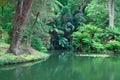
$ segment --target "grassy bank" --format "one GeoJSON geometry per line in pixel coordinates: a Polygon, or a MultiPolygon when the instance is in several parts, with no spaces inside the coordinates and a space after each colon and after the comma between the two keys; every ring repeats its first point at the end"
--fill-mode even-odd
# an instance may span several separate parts
{"type": "Polygon", "coordinates": [[[19,56],[18,56],[8,53],[5,52],[8,50],[9,46],[9,44],[4,43],[0,43],[0,65],[12,64],[21,63],[34,61],[48,58],[49,55],[35,50],[34,49],[32,54],[23,54],[19,56]]]}

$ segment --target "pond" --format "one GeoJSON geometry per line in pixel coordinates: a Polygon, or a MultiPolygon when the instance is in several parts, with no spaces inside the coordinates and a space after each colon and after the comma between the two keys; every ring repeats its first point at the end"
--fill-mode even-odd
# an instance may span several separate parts
{"type": "Polygon", "coordinates": [[[45,61],[41,62],[31,63],[29,63],[30,65],[25,64],[24,66],[22,65],[16,65],[11,67],[11,66],[4,67],[0,67],[0,80],[120,80],[120,59],[119,57],[105,58],[99,58],[85,57],[81,57],[72,55],[68,52],[64,52],[60,54],[55,54],[51,56],[50,57],[50,58],[45,61]]]}

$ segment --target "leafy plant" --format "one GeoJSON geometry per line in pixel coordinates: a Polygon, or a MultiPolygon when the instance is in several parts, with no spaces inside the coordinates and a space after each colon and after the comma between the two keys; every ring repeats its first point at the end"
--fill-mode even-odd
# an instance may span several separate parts
{"type": "Polygon", "coordinates": [[[90,34],[91,38],[94,38],[96,33],[98,33],[102,32],[102,29],[90,24],[86,25],[84,23],[83,27],[80,28],[79,31],[84,32],[86,32],[90,34]]]}
{"type": "Polygon", "coordinates": [[[86,32],[81,32],[79,29],[76,33],[75,31],[72,35],[73,37],[73,43],[74,43],[76,47],[80,48],[81,52],[82,51],[84,50],[84,46],[88,47],[89,47],[91,43],[91,39],[90,34],[86,32]],[[86,46],[86,45],[87,45],[88,46],[86,46]]]}
{"type": "Polygon", "coordinates": [[[98,49],[97,47],[99,46],[99,49],[101,49],[103,48],[101,46],[103,45],[101,44],[100,43],[99,35],[98,34],[102,32],[102,29],[101,28],[97,28],[96,26],[89,24],[87,25],[83,25],[83,27],[80,27],[77,32],[75,32],[73,33],[73,37],[74,45],[75,43],[76,47],[80,47],[81,49],[85,49],[86,50],[87,48],[87,52],[89,49],[89,51],[94,49],[92,48],[94,48],[98,49]]]}
{"type": "Polygon", "coordinates": [[[47,50],[45,46],[43,44],[41,40],[41,38],[37,37],[33,37],[32,40],[31,44],[32,43],[31,45],[33,48],[42,52],[46,52],[47,50]]]}
{"type": "Polygon", "coordinates": [[[120,42],[118,41],[109,41],[109,43],[105,44],[105,48],[108,50],[115,52],[118,52],[120,49],[120,42]]]}
{"type": "Polygon", "coordinates": [[[104,44],[99,43],[101,42],[96,42],[94,40],[92,46],[93,44],[93,49],[94,47],[97,51],[101,51],[105,50],[105,48],[104,44]]]}
{"type": "Polygon", "coordinates": [[[120,36],[120,29],[116,27],[115,28],[111,29],[113,28],[106,28],[105,33],[106,37],[111,37],[109,38],[113,37],[118,40],[120,36]]]}
{"type": "Polygon", "coordinates": [[[71,48],[71,46],[67,38],[61,37],[59,39],[59,45],[64,48],[67,48],[65,49],[71,48]]]}
{"type": "Polygon", "coordinates": [[[80,41],[84,41],[82,40],[86,41],[83,39],[90,38],[90,35],[87,33],[86,32],[82,33],[78,31],[79,32],[74,32],[72,36],[73,36],[73,40],[76,46],[80,46],[80,41]]]}

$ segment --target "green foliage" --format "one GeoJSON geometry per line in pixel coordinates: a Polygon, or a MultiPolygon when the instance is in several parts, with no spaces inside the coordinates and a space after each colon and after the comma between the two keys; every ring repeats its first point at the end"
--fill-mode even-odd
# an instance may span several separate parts
{"type": "Polygon", "coordinates": [[[89,50],[91,49],[89,48],[96,48],[98,50],[99,49],[103,49],[102,44],[101,46],[100,41],[98,37],[99,37],[98,34],[102,32],[102,29],[101,28],[97,28],[97,27],[90,24],[86,25],[83,25],[83,27],[80,27],[77,32],[74,32],[73,35],[73,39],[74,43],[77,47],[81,47],[82,45],[82,48],[86,50],[86,49],[89,50]]]}
{"type": "Polygon", "coordinates": [[[68,1],[69,0],[57,0],[64,5],[67,5],[68,1]]]}
{"type": "Polygon", "coordinates": [[[110,35],[114,35],[119,36],[120,34],[120,29],[116,27],[112,29],[112,28],[107,27],[105,31],[107,33],[110,35]]]}
{"type": "Polygon", "coordinates": [[[32,44],[31,45],[33,48],[42,52],[47,52],[47,50],[45,46],[43,44],[41,38],[37,37],[33,37],[31,42],[32,44]]]}
{"type": "Polygon", "coordinates": [[[97,51],[101,51],[105,50],[105,48],[104,44],[99,43],[101,42],[96,42],[94,40],[92,45],[94,49],[95,48],[97,51]]]}
{"type": "Polygon", "coordinates": [[[66,37],[64,37],[64,33],[63,30],[62,30],[55,28],[50,30],[51,37],[51,41],[52,45],[51,43],[51,48],[58,49],[70,49],[71,48],[71,44],[70,43],[66,37]]]}
{"type": "Polygon", "coordinates": [[[5,5],[4,7],[4,11],[3,13],[1,7],[0,10],[0,28],[2,28],[2,29],[3,35],[2,33],[4,40],[2,41],[6,42],[10,41],[9,35],[10,36],[11,36],[12,30],[12,24],[14,13],[14,9],[13,5],[7,3],[6,7],[5,5]]]}
{"type": "Polygon", "coordinates": [[[30,46],[35,49],[42,52],[47,52],[47,49],[44,45],[42,39],[40,37],[39,31],[38,29],[35,33],[35,31],[30,29],[30,25],[29,27],[25,28],[27,27],[23,27],[23,32],[24,30],[23,35],[25,38],[24,39],[24,43],[27,44],[28,44],[28,41],[30,45],[31,44],[30,46]]]}
{"type": "Polygon", "coordinates": [[[85,17],[85,14],[83,13],[78,13],[74,15],[74,20],[75,18],[74,22],[75,20],[74,25],[77,26],[83,25],[81,24],[87,21],[85,17]]]}
{"type": "Polygon", "coordinates": [[[72,36],[71,36],[74,31],[76,31],[79,26],[81,26],[83,21],[85,21],[84,14],[77,11],[79,9],[75,10],[77,12],[73,12],[72,14],[73,8],[72,10],[72,5],[69,5],[73,3],[71,1],[73,0],[68,0],[68,3],[66,0],[67,4],[61,9],[59,16],[60,17],[57,17],[53,25],[51,26],[53,26],[53,30],[50,30],[53,32],[50,32],[52,40],[51,41],[51,45],[54,45],[54,49],[58,48],[60,49],[72,47],[71,45],[72,43],[71,39],[72,41],[72,36]],[[57,31],[62,31],[63,33],[62,35],[57,31]],[[56,31],[54,30],[55,28],[56,30],[56,31]]]}
{"type": "Polygon", "coordinates": [[[120,49],[120,44],[119,37],[120,35],[119,28],[113,28],[115,29],[107,28],[106,28],[104,32],[101,28],[97,28],[96,26],[91,25],[87,24],[89,25],[85,25],[82,27],[80,27],[78,31],[73,33],[73,39],[74,43],[77,47],[81,47],[81,44],[83,49],[91,47],[90,48],[89,50],[92,50],[100,52],[106,50],[114,52],[118,52],[120,49]],[[87,47],[86,45],[87,43],[87,47]]]}
{"type": "Polygon", "coordinates": [[[106,37],[110,37],[108,38],[114,37],[115,39],[120,41],[120,29],[116,27],[112,29],[110,28],[106,28],[105,33],[106,37]]]}
{"type": "Polygon", "coordinates": [[[93,25],[89,24],[87,25],[82,25],[84,26],[79,29],[81,32],[85,32],[83,31],[90,33],[92,38],[92,34],[97,33],[103,32],[102,31],[102,29],[93,25]]]}
{"type": "Polygon", "coordinates": [[[101,41],[104,43],[108,42],[110,40],[115,40],[120,41],[120,34],[119,30],[120,32],[119,28],[116,27],[112,29],[109,27],[103,30],[105,31],[99,35],[101,36],[98,38],[101,38],[101,41]]]}
{"type": "Polygon", "coordinates": [[[100,2],[98,1],[100,0],[92,0],[90,3],[90,5],[89,3],[85,10],[86,13],[89,19],[92,23],[97,25],[101,27],[102,25],[102,27],[106,26],[106,24],[108,21],[108,10],[105,5],[104,3],[100,2]]]}
{"type": "Polygon", "coordinates": [[[85,32],[82,33],[78,31],[79,32],[74,32],[73,35],[73,40],[76,46],[79,47],[81,42],[85,43],[83,44],[87,43],[87,44],[91,43],[90,38],[90,34],[89,34],[85,32]]]}
{"type": "Polygon", "coordinates": [[[67,4],[70,8],[72,11],[70,12],[74,13],[78,11],[79,11],[80,6],[81,6],[84,1],[85,0],[68,0],[68,4],[67,4]]]}
{"type": "MultiPolygon", "coordinates": [[[[116,49],[119,50],[119,46],[118,47],[117,42],[119,45],[120,38],[119,25],[120,27],[120,16],[119,11],[120,13],[120,9],[119,5],[120,1],[115,0],[115,26],[119,26],[116,29],[116,27],[112,29],[110,28],[106,28],[108,25],[108,20],[109,14],[108,16],[107,0],[59,0],[36,0],[33,5],[31,9],[32,10],[30,14],[31,14],[29,22],[25,29],[24,29],[22,35],[23,33],[24,38],[23,42],[28,41],[26,40],[31,40],[31,43],[32,47],[40,51],[46,51],[50,42],[50,37],[48,33],[49,33],[50,30],[51,38],[51,45],[60,49],[67,48],[71,47],[71,44],[74,43],[78,48],[82,48],[86,51],[93,50],[103,51],[103,50],[107,49],[111,51],[116,49]],[[40,12],[40,14],[34,26],[33,25],[36,17],[36,13],[37,13],[40,12]],[[83,7],[83,11],[80,11],[82,7],[83,7]],[[110,41],[115,41],[115,44],[110,41]],[[73,40],[72,42],[72,38],[73,36],[73,40]]],[[[11,3],[16,0],[14,0],[8,1],[10,0],[0,0],[0,41],[9,42],[12,31],[12,23],[15,11],[15,7],[17,0],[14,4],[11,3]]]]}
{"type": "Polygon", "coordinates": [[[120,1],[116,0],[115,1],[115,26],[120,26],[120,22],[119,24],[120,20],[120,13],[119,15],[120,11],[120,5],[119,7],[120,1]]]}
{"type": "Polygon", "coordinates": [[[78,31],[79,32],[89,34],[91,38],[95,38],[97,41],[98,37],[98,34],[102,32],[102,29],[90,24],[86,25],[84,23],[83,27],[80,27],[78,31]]]}
{"type": "Polygon", "coordinates": [[[69,39],[63,38],[65,37],[60,37],[59,40],[59,45],[62,47],[68,49],[66,48],[71,48],[71,46],[68,40],[69,39]]]}
{"type": "Polygon", "coordinates": [[[70,9],[68,6],[67,6],[63,7],[63,9],[61,10],[61,14],[70,13],[71,10],[70,9]]]}
{"type": "Polygon", "coordinates": [[[9,37],[7,33],[7,32],[4,31],[0,25],[0,41],[3,42],[7,42],[9,37]]]}
{"type": "Polygon", "coordinates": [[[109,50],[116,52],[118,52],[120,49],[120,42],[118,41],[109,41],[105,46],[106,49],[109,50]]]}
{"type": "Polygon", "coordinates": [[[66,38],[60,38],[59,41],[59,45],[62,45],[60,46],[65,47],[68,41],[66,38]]]}

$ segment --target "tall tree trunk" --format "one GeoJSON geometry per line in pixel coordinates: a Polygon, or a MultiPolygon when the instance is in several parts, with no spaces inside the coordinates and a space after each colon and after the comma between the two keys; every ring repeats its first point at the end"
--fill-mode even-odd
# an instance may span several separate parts
{"type": "Polygon", "coordinates": [[[112,23],[111,25],[113,29],[114,27],[114,12],[115,14],[114,7],[114,2],[115,4],[114,0],[112,0],[112,3],[111,10],[112,8],[111,12],[112,16],[112,22],[111,20],[112,23]]]}
{"type": "Polygon", "coordinates": [[[109,16],[109,26],[112,28],[114,28],[114,0],[110,1],[112,0],[108,0],[108,4],[109,16]]]}
{"type": "Polygon", "coordinates": [[[16,55],[20,55],[21,54],[20,49],[20,45],[23,37],[22,32],[22,27],[26,26],[28,17],[32,3],[33,0],[18,0],[18,2],[15,15],[13,25],[12,36],[12,40],[9,50],[9,52],[14,53],[16,55]]]}

